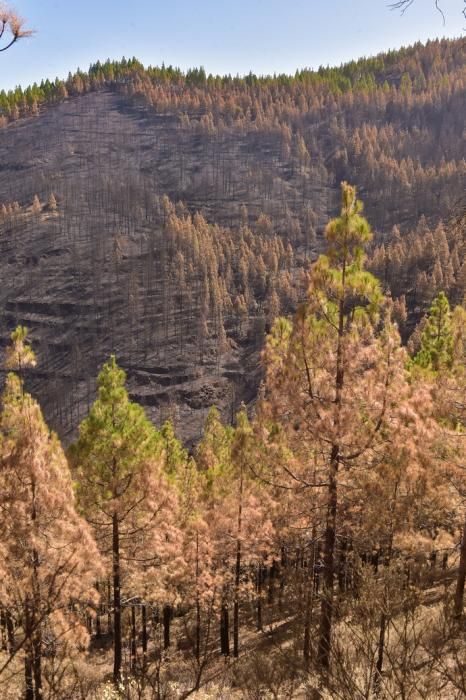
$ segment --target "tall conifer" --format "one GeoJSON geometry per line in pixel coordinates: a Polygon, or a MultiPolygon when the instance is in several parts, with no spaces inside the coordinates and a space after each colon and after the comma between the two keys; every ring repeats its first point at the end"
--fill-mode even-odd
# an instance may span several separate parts
{"type": "Polygon", "coordinates": [[[163,444],[160,436],[146,416],[142,407],[130,401],[125,385],[126,374],[117,364],[113,355],[104,365],[98,377],[98,396],[89,413],[80,426],[78,442],[71,449],[72,460],[76,470],[79,502],[93,526],[102,554],[108,558],[113,595],[114,681],[118,683],[122,675],[122,586],[131,579],[131,595],[138,591],[143,596],[149,594],[147,581],[150,577],[151,598],[162,597],[168,557],[173,556],[172,563],[176,569],[176,549],[178,542],[178,531],[174,523],[176,515],[176,494],[169,485],[163,471],[163,444]]]}
{"type": "MultiPolygon", "coordinates": [[[[80,608],[96,600],[93,582],[100,574],[99,555],[89,527],[76,511],[72,482],[67,462],[57,437],[46,426],[38,403],[23,390],[22,381],[15,373],[7,375],[0,417],[1,457],[0,482],[0,587],[2,603],[21,628],[23,637],[16,646],[24,655],[25,697],[29,700],[38,700],[43,697],[43,633],[46,628],[59,640],[73,635],[78,642],[83,642],[80,608]]],[[[19,327],[11,334],[12,343],[7,352],[7,367],[19,369],[35,364],[35,356],[27,341],[27,329],[19,327]]]]}

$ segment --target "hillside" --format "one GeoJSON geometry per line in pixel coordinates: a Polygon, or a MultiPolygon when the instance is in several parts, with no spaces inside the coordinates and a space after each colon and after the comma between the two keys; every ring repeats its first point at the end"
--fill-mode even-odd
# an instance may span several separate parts
{"type": "MultiPolygon", "coordinates": [[[[97,63],[68,77],[0,95],[0,700],[388,700],[459,700],[466,697],[466,197],[466,54],[461,40],[440,40],[362,59],[334,68],[304,69],[291,76],[213,76],[201,68],[145,67],[136,59],[97,63]]],[[[0,8],[0,38],[23,39],[22,22],[12,10],[0,8]]],[[[106,13],[98,32],[108,34],[112,15],[106,13]]],[[[150,25],[150,2],[137,18],[150,25]]]]}
{"type": "Polygon", "coordinates": [[[260,380],[259,351],[270,320],[279,312],[290,313],[305,292],[304,271],[321,247],[322,227],[337,208],[339,182],[345,178],[357,185],[377,235],[371,263],[402,306],[407,303],[406,334],[442,287],[454,302],[462,300],[466,275],[463,234],[448,224],[465,192],[466,160],[464,132],[466,62],[461,40],[432,42],[333,69],[305,70],[293,76],[230,78],[207,76],[200,70],[183,74],[171,68],[145,69],[136,61],[98,64],[65,80],[0,95],[2,127],[0,133],[0,212],[2,344],[17,323],[28,325],[41,362],[27,382],[40,399],[50,423],[65,437],[74,429],[94,396],[94,379],[103,360],[113,351],[128,372],[130,391],[157,423],[170,415],[184,439],[196,440],[210,404],[218,404],[227,419],[242,401],[253,400],[260,380]],[[47,204],[53,192],[58,207],[47,204]]]}

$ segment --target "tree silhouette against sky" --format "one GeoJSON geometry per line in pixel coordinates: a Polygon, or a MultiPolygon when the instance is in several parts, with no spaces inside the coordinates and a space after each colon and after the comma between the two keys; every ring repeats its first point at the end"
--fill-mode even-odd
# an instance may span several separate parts
{"type": "Polygon", "coordinates": [[[25,27],[25,21],[12,9],[7,6],[0,3],[0,52],[4,52],[20,39],[31,36],[33,32],[25,27]]]}
{"type": "MultiPolygon", "coordinates": [[[[392,2],[389,6],[390,8],[395,10],[399,9],[403,13],[412,5],[414,4],[415,0],[397,0],[396,2],[392,2]]],[[[445,21],[445,16],[441,4],[441,0],[433,0],[436,8],[442,16],[444,23],[445,21]]],[[[464,6],[462,12],[466,19],[466,0],[463,0],[464,6]]]]}

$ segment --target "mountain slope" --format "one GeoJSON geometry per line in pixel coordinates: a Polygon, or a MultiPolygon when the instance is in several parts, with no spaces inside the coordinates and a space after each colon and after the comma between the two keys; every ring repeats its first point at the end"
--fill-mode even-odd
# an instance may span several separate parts
{"type": "Polygon", "coordinates": [[[157,422],[171,414],[184,438],[195,440],[209,405],[216,402],[228,417],[241,400],[252,401],[260,379],[258,355],[264,331],[275,314],[291,312],[305,292],[303,270],[319,250],[323,225],[337,207],[339,181],[346,178],[357,184],[377,233],[374,266],[397,298],[406,293],[414,320],[430,301],[430,275],[459,299],[464,285],[464,244],[456,235],[432,234],[432,243],[404,264],[402,283],[395,273],[408,253],[398,241],[415,228],[421,236],[449,218],[465,190],[466,156],[464,133],[466,65],[460,42],[444,41],[314,74],[306,71],[292,78],[228,80],[143,69],[139,64],[106,64],[49,89],[50,98],[0,96],[0,105],[9,116],[0,132],[0,238],[2,343],[17,322],[30,326],[41,362],[27,380],[44,405],[49,421],[63,436],[71,433],[92,399],[97,368],[112,351],[129,373],[131,391],[157,422]],[[416,279],[422,271],[424,288],[421,296],[416,279]],[[59,207],[46,205],[53,192],[59,207]],[[392,225],[402,227],[392,239],[392,225]]]}

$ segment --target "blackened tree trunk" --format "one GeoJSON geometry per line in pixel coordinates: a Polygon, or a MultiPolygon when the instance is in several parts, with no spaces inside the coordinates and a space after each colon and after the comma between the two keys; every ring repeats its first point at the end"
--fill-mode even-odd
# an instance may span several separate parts
{"type": "Polygon", "coordinates": [[[236,554],[235,577],[234,611],[233,620],[233,654],[236,659],[239,654],[239,597],[241,566],[241,552],[242,522],[242,508],[243,486],[243,466],[241,461],[238,501],[237,533],[236,554]]]}
{"type": "MultiPolygon", "coordinates": [[[[31,641],[32,661],[34,681],[34,696],[35,700],[41,700],[43,696],[42,691],[42,665],[41,661],[42,653],[42,624],[40,619],[41,609],[41,595],[39,579],[39,569],[40,565],[39,556],[37,550],[33,548],[32,586],[33,590],[33,604],[31,614],[31,629],[32,637],[31,641]]],[[[34,525],[37,519],[36,500],[36,486],[34,478],[31,485],[32,487],[32,513],[31,518],[34,525]]]]}
{"type": "Polygon", "coordinates": [[[1,647],[2,651],[7,651],[8,647],[7,636],[6,619],[6,615],[5,611],[2,606],[0,609],[0,616],[1,638],[1,647]]]}
{"type": "Polygon", "coordinates": [[[196,628],[195,651],[196,660],[199,665],[200,659],[201,630],[201,611],[200,607],[199,584],[199,535],[197,532],[196,537],[196,628]]]}
{"type": "Polygon", "coordinates": [[[316,556],[315,533],[315,528],[312,529],[312,539],[310,555],[306,580],[305,618],[304,619],[303,652],[304,660],[307,666],[310,659],[311,653],[311,629],[312,611],[314,600],[314,593],[315,577],[314,572],[316,556]]]}
{"type": "Polygon", "coordinates": [[[113,513],[112,520],[112,547],[113,569],[113,635],[114,657],[113,679],[117,685],[121,678],[122,652],[122,628],[121,605],[121,578],[120,563],[119,522],[118,515],[113,513]]]}
{"type": "Polygon", "coordinates": [[[6,616],[7,636],[8,640],[9,654],[13,654],[15,647],[15,631],[14,622],[11,613],[7,610],[5,614],[6,616]]]}
{"type": "Polygon", "coordinates": [[[25,700],[34,700],[33,662],[32,635],[32,626],[29,605],[26,603],[24,614],[24,631],[26,640],[24,646],[24,663],[25,685],[25,700]]]}
{"type": "MultiPolygon", "coordinates": [[[[102,634],[101,622],[102,606],[102,602],[99,602],[97,609],[96,620],[96,638],[100,638],[102,634]]],[[[100,594],[100,589],[99,584],[97,581],[95,586],[98,593],[100,594]]]]}
{"type": "Polygon", "coordinates": [[[41,664],[42,646],[41,629],[38,625],[33,637],[33,670],[35,691],[34,698],[36,700],[42,700],[43,696],[42,685],[42,662],[41,664]]]}
{"type": "Polygon", "coordinates": [[[457,578],[454,603],[454,615],[457,620],[463,615],[464,592],[466,577],[466,519],[465,519],[460,550],[460,559],[457,578]]]}
{"type": "Polygon", "coordinates": [[[257,627],[258,631],[262,631],[263,627],[262,614],[262,594],[263,572],[263,567],[261,563],[259,563],[257,573],[257,627]]]}
{"type": "Polygon", "coordinates": [[[269,605],[273,605],[274,601],[275,584],[276,568],[275,559],[272,564],[269,568],[268,573],[269,580],[268,581],[268,588],[267,601],[269,605]]]}
{"type": "MultiPolygon", "coordinates": [[[[319,666],[324,673],[328,671],[330,664],[332,623],[334,600],[334,588],[335,550],[338,498],[338,471],[340,459],[340,446],[336,441],[331,448],[329,467],[329,477],[327,499],[326,527],[324,541],[323,576],[323,585],[319,637],[317,657],[319,666]]],[[[336,409],[334,422],[335,434],[338,435],[340,430],[340,418],[344,380],[344,366],[343,343],[345,311],[343,296],[339,303],[339,313],[338,336],[336,355],[335,402],[336,409]]],[[[343,262],[342,279],[342,289],[345,289],[346,266],[343,262]]]]}
{"type": "Polygon", "coordinates": [[[109,579],[107,582],[107,634],[113,634],[112,611],[112,600],[111,583],[109,579]]]}
{"type": "Polygon", "coordinates": [[[340,592],[344,592],[347,587],[347,564],[346,560],[347,546],[347,541],[345,536],[341,541],[340,550],[338,569],[338,586],[340,592]]]}
{"type": "Polygon", "coordinates": [[[336,524],[338,497],[337,486],[338,460],[339,448],[335,445],[332,449],[331,463],[329,479],[326,527],[324,541],[323,574],[323,583],[317,659],[319,666],[324,672],[328,670],[330,665],[331,638],[334,597],[334,556],[336,536],[336,524]]]}
{"type": "Polygon", "coordinates": [[[142,637],[142,666],[144,672],[147,667],[147,652],[148,644],[147,621],[147,609],[144,603],[141,608],[141,615],[142,637]]]}
{"type": "Polygon", "coordinates": [[[385,635],[386,631],[387,619],[385,613],[382,613],[380,621],[379,637],[378,648],[378,652],[376,666],[376,670],[374,680],[374,694],[378,695],[380,691],[384,656],[385,644],[385,635]]]}
{"type": "MultiPolygon", "coordinates": [[[[387,627],[390,621],[389,612],[389,601],[387,588],[385,587],[384,593],[383,606],[380,620],[379,635],[378,650],[376,666],[374,678],[374,693],[377,697],[380,692],[385,649],[387,627]]],[[[389,570],[391,562],[393,549],[394,529],[394,520],[390,521],[390,532],[388,544],[384,559],[385,570],[389,570]]],[[[393,500],[391,506],[391,512],[395,513],[395,506],[398,490],[398,481],[394,489],[393,500]]]]}
{"type": "Polygon", "coordinates": [[[136,666],[137,651],[136,630],[136,610],[134,604],[131,608],[131,668],[134,673],[136,666]]]}
{"type": "Polygon", "coordinates": [[[163,621],[164,643],[164,649],[168,649],[170,646],[170,626],[172,614],[172,607],[166,604],[163,608],[163,621]]]}
{"type": "Polygon", "coordinates": [[[222,603],[220,626],[221,653],[221,654],[225,656],[229,656],[230,652],[230,644],[229,621],[229,613],[227,605],[222,603]]]}

